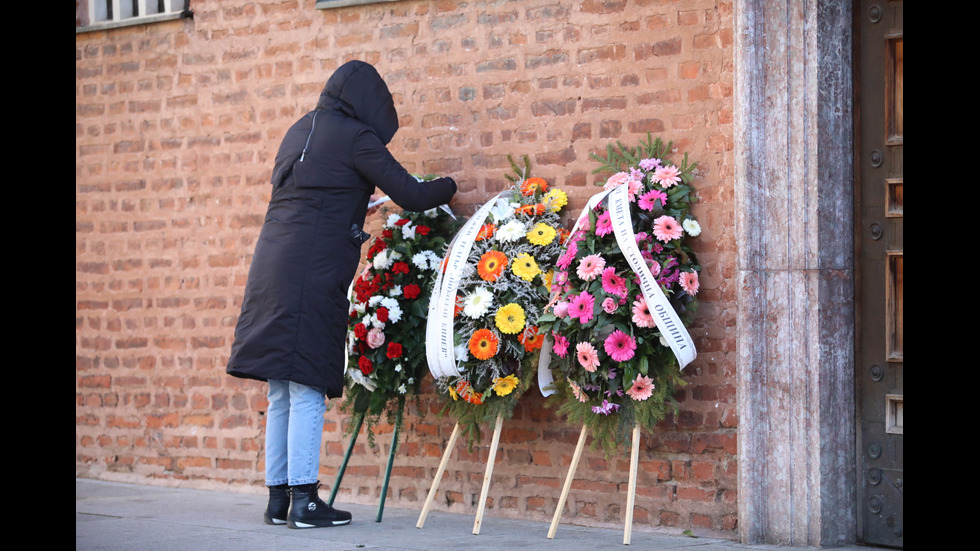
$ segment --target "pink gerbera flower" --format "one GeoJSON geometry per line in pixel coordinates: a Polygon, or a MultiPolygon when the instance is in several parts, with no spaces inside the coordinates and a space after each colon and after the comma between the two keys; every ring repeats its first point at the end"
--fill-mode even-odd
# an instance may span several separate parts
{"type": "Polygon", "coordinates": [[[583,325],[592,319],[594,312],[594,297],[586,291],[570,299],[567,311],[568,316],[579,320],[583,325]]]}
{"type": "Polygon", "coordinates": [[[602,237],[613,232],[613,229],[609,212],[608,210],[604,212],[597,218],[595,230],[596,235],[602,237]]]}
{"type": "Polygon", "coordinates": [[[591,344],[587,342],[581,342],[576,345],[576,353],[579,364],[588,372],[595,372],[599,365],[599,361],[597,352],[591,344]]]}
{"type": "Polygon", "coordinates": [[[626,392],[633,400],[642,401],[651,397],[655,386],[652,379],[641,374],[634,379],[631,387],[626,392]]]}
{"type": "Polygon", "coordinates": [[[655,207],[655,201],[659,199],[661,202],[661,207],[665,206],[667,202],[667,197],[665,193],[659,190],[654,189],[646,193],[640,197],[638,204],[641,208],[647,211],[652,211],[655,207]]]}
{"type": "Polygon", "coordinates": [[[569,386],[572,390],[573,394],[579,402],[583,403],[589,400],[585,392],[572,380],[568,379],[569,386]]]}
{"type": "Polygon", "coordinates": [[[653,176],[653,180],[666,188],[673,186],[681,181],[678,168],[672,164],[667,166],[662,166],[656,169],[653,176]]]}
{"type": "Polygon", "coordinates": [[[590,281],[601,274],[605,266],[605,260],[598,254],[592,254],[581,259],[577,269],[577,273],[580,278],[586,281],[590,281]]]}
{"type": "Polygon", "coordinates": [[[680,284],[683,290],[692,296],[697,294],[699,287],[699,280],[697,272],[682,272],[680,275],[680,284]]]}
{"type": "Polygon", "coordinates": [[[657,239],[665,243],[675,239],[679,239],[683,234],[682,226],[671,216],[664,215],[654,220],[653,233],[657,239]]]}
{"type": "Polygon", "coordinates": [[[611,176],[603,186],[604,190],[607,190],[615,188],[626,183],[631,180],[631,175],[626,172],[620,172],[611,176]]]}
{"type": "Polygon", "coordinates": [[[621,362],[625,362],[629,360],[634,356],[636,348],[636,341],[629,335],[617,329],[606,338],[604,342],[604,348],[606,352],[614,361],[621,362]]]}
{"type": "Polygon", "coordinates": [[[623,277],[616,275],[614,267],[607,267],[602,273],[602,277],[601,279],[604,292],[608,294],[614,294],[621,297],[626,295],[627,292],[625,279],[623,277]]]}
{"type": "Polygon", "coordinates": [[[567,270],[570,265],[575,258],[578,250],[577,242],[573,240],[568,243],[568,244],[564,252],[555,263],[557,267],[562,270],[567,270]]]}
{"type": "Polygon", "coordinates": [[[650,313],[649,308],[643,296],[639,295],[637,300],[633,302],[632,313],[632,319],[633,323],[642,328],[650,328],[655,327],[655,323],[650,313]]]}
{"type": "Polygon", "coordinates": [[[568,350],[569,342],[565,337],[557,333],[552,332],[553,340],[553,350],[559,358],[565,358],[568,350]]]}

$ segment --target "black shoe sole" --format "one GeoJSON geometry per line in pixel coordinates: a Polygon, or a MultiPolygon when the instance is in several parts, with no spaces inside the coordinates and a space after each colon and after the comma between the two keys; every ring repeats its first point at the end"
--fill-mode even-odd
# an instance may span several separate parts
{"type": "Polygon", "coordinates": [[[331,521],[331,524],[313,524],[298,522],[291,520],[288,521],[287,524],[289,528],[298,529],[304,529],[326,527],[332,527],[345,525],[350,524],[351,520],[331,521]]]}

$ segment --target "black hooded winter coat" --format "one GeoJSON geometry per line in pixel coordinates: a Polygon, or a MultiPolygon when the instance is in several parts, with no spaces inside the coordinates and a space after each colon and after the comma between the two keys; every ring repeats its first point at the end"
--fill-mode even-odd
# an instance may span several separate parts
{"type": "Polygon", "coordinates": [[[288,130],[277,154],[271,181],[273,187],[270,204],[254,253],[227,370],[232,376],[261,380],[277,379],[297,382],[320,389],[330,398],[342,396],[349,301],[346,295],[360,260],[360,246],[369,237],[362,231],[369,198],[377,186],[399,206],[410,211],[423,211],[449,202],[456,190],[456,182],[446,177],[421,184],[394,159],[385,147],[398,129],[398,120],[391,93],[374,67],[358,60],[343,64],[327,81],[315,110],[305,115],[288,130]]]}

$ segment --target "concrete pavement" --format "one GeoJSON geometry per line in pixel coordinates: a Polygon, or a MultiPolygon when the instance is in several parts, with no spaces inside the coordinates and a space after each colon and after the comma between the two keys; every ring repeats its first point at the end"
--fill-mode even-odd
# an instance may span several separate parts
{"type": "MultiPolygon", "coordinates": [[[[743,545],[720,539],[668,535],[634,527],[630,546],[623,546],[623,530],[585,527],[562,523],[553,539],[546,538],[550,523],[484,516],[479,536],[472,533],[475,516],[430,511],[422,529],[415,528],[421,510],[385,507],[381,524],[376,522],[377,506],[337,504],[341,508],[352,512],[354,520],[349,526],[300,530],[263,524],[262,517],[267,497],[261,495],[136,485],[76,478],[76,551],[194,551],[198,550],[265,551],[346,551],[369,550],[409,551],[439,551],[457,548],[469,551],[514,550],[585,551],[610,548],[637,549],[659,551],[790,551],[808,549],[765,545],[743,545]]],[[[868,548],[853,546],[836,548],[843,551],[864,551],[868,548]]],[[[328,497],[321,488],[321,497],[328,497]]]]}

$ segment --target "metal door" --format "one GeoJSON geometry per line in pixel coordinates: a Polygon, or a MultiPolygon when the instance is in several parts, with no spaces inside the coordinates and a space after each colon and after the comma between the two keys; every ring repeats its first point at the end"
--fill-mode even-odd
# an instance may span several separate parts
{"type": "Polygon", "coordinates": [[[899,1],[860,1],[855,15],[857,56],[856,62],[857,180],[857,301],[858,314],[856,362],[858,442],[858,522],[859,542],[894,547],[903,547],[903,216],[903,3],[899,1]]]}

